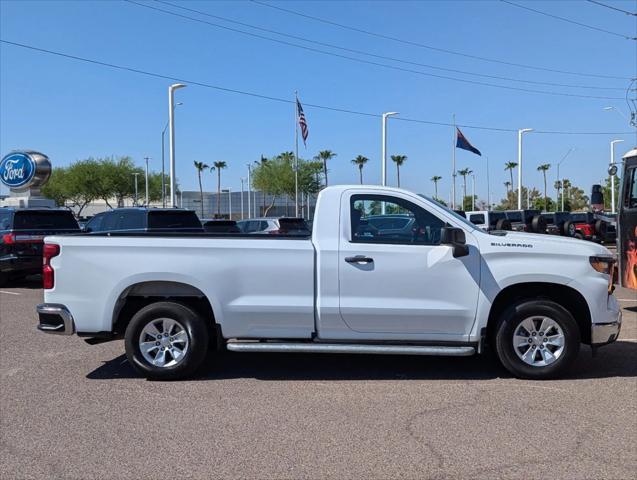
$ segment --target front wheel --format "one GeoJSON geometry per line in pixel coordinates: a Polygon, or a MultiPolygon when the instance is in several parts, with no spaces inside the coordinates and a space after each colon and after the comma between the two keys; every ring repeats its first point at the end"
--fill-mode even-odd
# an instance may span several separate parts
{"type": "Polygon", "coordinates": [[[204,319],[191,309],[184,305],[172,302],[157,302],[144,307],[133,316],[125,332],[125,347],[128,360],[139,373],[151,379],[166,380],[174,380],[189,377],[198,369],[206,357],[209,341],[208,330],[204,319]]]}
{"type": "Polygon", "coordinates": [[[557,377],[567,371],[577,357],[580,346],[580,334],[579,327],[570,313],[557,303],[547,300],[526,300],[518,303],[505,311],[501,317],[495,335],[496,352],[503,366],[516,377],[530,379],[545,379],[557,377]]]}

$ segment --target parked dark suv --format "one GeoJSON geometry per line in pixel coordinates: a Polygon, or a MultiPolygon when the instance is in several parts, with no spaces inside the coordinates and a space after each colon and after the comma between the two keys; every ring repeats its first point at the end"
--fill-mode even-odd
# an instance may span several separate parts
{"type": "Polygon", "coordinates": [[[132,208],[119,208],[97,214],[88,221],[82,230],[87,233],[110,232],[122,232],[139,233],[154,232],[158,233],[165,232],[204,232],[202,225],[194,211],[182,209],[168,209],[136,207],[132,208]]]}
{"type": "Polygon", "coordinates": [[[4,284],[10,279],[15,279],[42,272],[42,259],[43,238],[48,235],[54,235],[79,232],[80,228],[72,212],[68,210],[58,209],[24,209],[0,208],[0,286],[4,284]]]}

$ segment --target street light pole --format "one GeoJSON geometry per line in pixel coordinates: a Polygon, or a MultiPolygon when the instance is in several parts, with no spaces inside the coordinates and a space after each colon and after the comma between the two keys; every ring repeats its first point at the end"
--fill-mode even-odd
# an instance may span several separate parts
{"type": "Polygon", "coordinates": [[[524,129],[519,129],[518,132],[518,196],[518,210],[522,210],[522,149],[522,137],[524,133],[534,131],[530,128],[526,128],[524,129]]]}
{"type": "Polygon", "coordinates": [[[251,166],[248,162],[247,166],[248,168],[248,218],[252,218],[251,207],[251,166]]]}
{"type": "Polygon", "coordinates": [[[149,163],[150,157],[144,157],[145,163],[145,203],[147,207],[149,204],[149,163]]]}
{"type": "Polygon", "coordinates": [[[186,87],[186,84],[177,83],[169,86],[168,90],[169,110],[169,143],[170,165],[170,199],[169,206],[173,209],[175,206],[175,186],[176,182],[175,173],[175,143],[174,120],[174,90],[186,87]]]}
{"type": "Polygon", "coordinates": [[[387,121],[388,117],[398,114],[400,112],[387,112],[382,114],[382,161],[381,182],[382,186],[387,186],[387,121]]]}
{"type": "Polygon", "coordinates": [[[134,178],[135,194],[134,201],[134,205],[137,206],[138,204],[138,177],[139,173],[135,172],[136,173],[133,173],[134,178]]]}
{"type": "Polygon", "coordinates": [[[240,200],[241,208],[241,220],[245,219],[244,218],[244,187],[245,177],[241,177],[240,179],[241,183],[241,202],[240,200]]]}
{"type": "MultiPolygon", "coordinates": [[[[162,166],[162,207],[166,208],[166,191],[167,193],[165,178],[165,134],[170,122],[167,122],[162,132],[162,148],[161,146],[162,166]]],[[[181,102],[176,102],[175,107],[179,106],[184,104],[181,102]]]]}
{"type": "Polygon", "coordinates": [[[475,206],[475,174],[472,174],[472,193],[471,210],[474,210],[475,206]]]}
{"type": "MultiPolygon", "coordinates": [[[[616,213],[615,210],[615,174],[611,174],[611,213],[616,213]]],[[[610,141],[610,163],[611,167],[615,165],[614,144],[624,142],[620,139],[610,141]]]]}

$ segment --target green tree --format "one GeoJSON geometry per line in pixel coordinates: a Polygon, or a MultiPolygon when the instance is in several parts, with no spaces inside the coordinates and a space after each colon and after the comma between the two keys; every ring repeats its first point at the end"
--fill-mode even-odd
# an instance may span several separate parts
{"type": "Polygon", "coordinates": [[[55,201],[58,206],[64,206],[70,197],[68,181],[67,168],[63,167],[58,167],[53,169],[49,180],[42,189],[43,195],[55,201]]]}
{"type": "MultiPolygon", "coordinates": [[[[611,212],[611,198],[612,200],[611,191],[611,178],[613,177],[608,176],[605,180],[602,186],[602,192],[604,196],[604,209],[611,212]]],[[[619,200],[619,188],[621,184],[621,180],[619,176],[615,176],[615,200],[616,210],[619,200]]]]}
{"type": "Polygon", "coordinates": [[[458,171],[457,173],[463,177],[463,210],[465,209],[465,205],[464,200],[467,196],[466,189],[467,184],[466,179],[467,176],[473,173],[469,168],[465,168],[463,169],[458,171]]]}
{"type": "Polygon", "coordinates": [[[544,210],[548,212],[548,206],[547,185],[546,173],[550,169],[551,165],[549,164],[542,164],[537,167],[537,171],[541,171],[543,175],[544,187],[544,197],[545,201],[544,210]]]}
{"type": "Polygon", "coordinates": [[[362,186],[363,182],[363,169],[365,165],[369,160],[368,158],[362,155],[358,155],[355,159],[351,160],[352,163],[358,167],[359,173],[360,183],[362,186]]]}
{"type": "Polygon", "coordinates": [[[221,170],[227,168],[227,163],[224,161],[215,161],[210,169],[211,172],[216,170],[217,174],[217,216],[219,219],[221,215],[220,212],[221,188],[221,170]]]}
{"type": "Polygon", "coordinates": [[[431,179],[431,180],[434,184],[435,189],[435,193],[434,198],[438,199],[438,182],[443,178],[440,176],[433,176],[431,179]]]}
{"type": "Polygon", "coordinates": [[[204,208],[203,193],[202,180],[201,176],[203,171],[211,168],[206,163],[198,161],[194,161],[194,166],[197,171],[200,191],[201,213],[201,218],[204,218],[204,208]]]}
{"type": "Polygon", "coordinates": [[[391,160],[395,163],[397,171],[397,185],[399,189],[400,187],[400,168],[404,163],[407,159],[407,156],[403,155],[391,155],[391,160]]]}
{"type": "Polygon", "coordinates": [[[338,155],[330,150],[324,150],[320,151],[316,158],[318,160],[322,161],[323,165],[324,176],[325,182],[325,186],[328,186],[328,176],[327,161],[338,155]]]}

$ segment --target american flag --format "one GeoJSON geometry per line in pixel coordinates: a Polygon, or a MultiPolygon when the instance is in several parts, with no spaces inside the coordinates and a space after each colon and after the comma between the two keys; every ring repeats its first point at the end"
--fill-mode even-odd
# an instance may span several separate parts
{"type": "Polygon", "coordinates": [[[300,102],[297,97],[296,101],[297,107],[297,116],[300,128],[301,128],[301,134],[303,141],[304,145],[306,145],[306,141],[308,137],[309,132],[306,120],[302,106],[300,102]]]}

